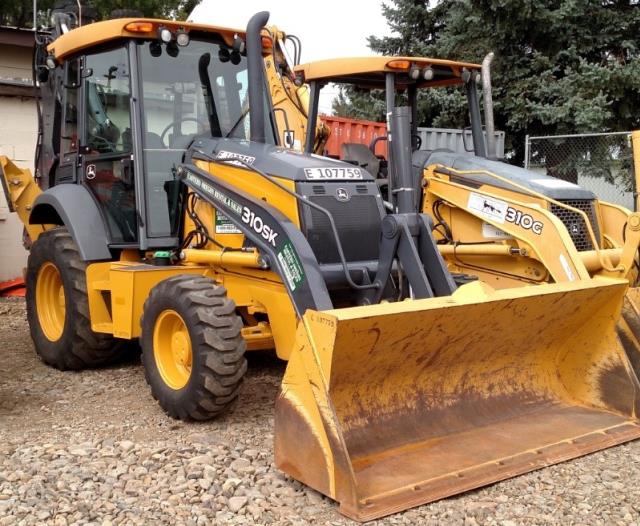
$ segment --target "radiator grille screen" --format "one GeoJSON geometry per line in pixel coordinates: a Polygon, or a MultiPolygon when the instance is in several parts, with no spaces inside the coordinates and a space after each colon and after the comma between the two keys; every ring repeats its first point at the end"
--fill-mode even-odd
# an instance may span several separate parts
{"type": "MultiPolygon", "coordinates": [[[[577,250],[580,251],[592,250],[596,247],[594,247],[583,219],[579,214],[561,207],[551,202],[550,211],[560,219],[566,227],[577,250]]],[[[586,214],[590,222],[596,238],[599,239],[599,230],[595,212],[595,205],[593,200],[560,200],[562,203],[582,211],[586,214]]]]}
{"type": "MultiPolygon", "coordinates": [[[[312,195],[308,197],[310,201],[328,210],[333,216],[345,256],[347,261],[355,261],[374,260],[378,258],[379,243],[381,228],[381,215],[376,197],[372,195],[352,194],[351,199],[347,202],[338,201],[330,192],[325,195],[312,195]]],[[[307,209],[302,216],[306,218],[305,225],[306,237],[319,263],[336,263],[340,261],[338,252],[330,223],[326,215],[309,207],[301,207],[307,209]]]]}

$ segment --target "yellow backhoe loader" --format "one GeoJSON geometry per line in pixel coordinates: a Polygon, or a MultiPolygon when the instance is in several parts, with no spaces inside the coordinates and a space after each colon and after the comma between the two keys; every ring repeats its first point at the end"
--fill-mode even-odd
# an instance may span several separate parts
{"type": "MultiPolygon", "coordinates": [[[[638,231],[640,227],[640,215],[620,206],[600,200],[594,193],[569,182],[532,172],[496,160],[494,142],[489,54],[481,66],[463,66],[463,86],[466,91],[473,141],[473,152],[461,153],[446,149],[428,150],[420,148],[417,117],[417,96],[420,89],[432,89],[452,84],[438,68],[438,61],[417,57],[375,57],[325,60],[297,67],[297,83],[308,82],[317,88],[330,83],[355,86],[360,90],[386,90],[388,110],[395,97],[405,98],[411,116],[413,185],[409,190],[387,188],[386,171],[380,170],[376,175],[384,193],[388,195],[387,208],[394,209],[397,192],[408,191],[413,194],[418,208],[432,217],[439,250],[452,273],[467,273],[497,289],[585,279],[599,275],[627,279],[631,286],[626,296],[617,331],[638,376],[640,377],[640,290],[635,287],[638,277],[638,231]],[[484,134],[477,92],[482,82],[485,118],[488,125],[484,134]]],[[[342,159],[362,167],[394,166],[391,158],[380,161],[374,154],[377,142],[388,139],[380,136],[368,147],[358,144],[342,144],[342,159]]],[[[632,133],[636,187],[640,186],[640,130],[632,133]]]]}
{"type": "MultiPolygon", "coordinates": [[[[54,11],[54,29],[39,45],[35,62],[43,96],[36,180],[2,156],[2,183],[9,202],[23,220],[32,243],[27,267],[27,315],[36,350],[45,362],[62,369],[96,366],[116,357],[124,341],[139,338],[145,374],[153,395],[168,414],[181,419],[207,419],[223,413],[236,400],[246,367],[245,351],[273,348],[288,363],[276,407],[275,454],[279,468],[340,502],[343,514],[365,521],[639,437],[640,386],[614,330],[629,282],[609,275],[583,276],[577,280],[498,290],[465,274],[451,274],[437,247],[430,215],[417,213],[411,163],[411,134],[408,108],[390,104],[389,120],[393,166],[388,183],[396,202],[389,213],[374,177],[359,166],[310,154],[317,123],[308,121],[304,153],[280,146],[263,67],[270,52],[262,39],[268,13],[254,14],[245,32],[219,27],[146,19],[118,19],[74,28],[74,16],[54,11]]],[[[448,84],[461,84],[476,65],[433,60],[448,84]]],[[[311,83],[309,118],[317,113],[317,84],[311,83]]]]}

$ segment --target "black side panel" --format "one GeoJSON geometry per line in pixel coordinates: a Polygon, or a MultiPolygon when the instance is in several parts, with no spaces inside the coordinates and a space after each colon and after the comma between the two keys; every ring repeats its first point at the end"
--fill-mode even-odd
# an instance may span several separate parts
{"type": "Polygon", "coordinates": [[[56,217],[51,210],[55,211],[69,231],[77,245],[84,261],[112,260],[112,256],[108,246],[109,242],[105,226],[97,205],[87,189],[81,185],[71,184],[61,184],[48,189],[38,196],[34,203],[34,206],[29,219],[30,224],[46,224],[56,217]]]}
{"type": "Polygon", "coordinates": [[[200,197],[225,214],[260,251],[269,261],[271,268],[279,274],[290,296],[297,314],[301,317],[307,309],[326,310],[333,308],[325,282],[312,249],[300,229],[275,208],[265,202],[237,192],[234,188],[211,173],[206,172],[191,164],[178,166],[178,177],[200,197]]]}

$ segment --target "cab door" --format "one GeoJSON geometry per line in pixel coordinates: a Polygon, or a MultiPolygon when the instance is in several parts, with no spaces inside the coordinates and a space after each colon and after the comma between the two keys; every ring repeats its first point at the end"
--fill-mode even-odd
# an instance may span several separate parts
{"type": "Polygon", "coordinates": [[[89,189],[99,205],[109,232],[111,245],[137,245],[139,232],[134,173],[131,108],[131,78],[127,47],[117,47],[84,56],[82,87],[82,109],[83,117],[80,170],[80,181],[89,189]]]}

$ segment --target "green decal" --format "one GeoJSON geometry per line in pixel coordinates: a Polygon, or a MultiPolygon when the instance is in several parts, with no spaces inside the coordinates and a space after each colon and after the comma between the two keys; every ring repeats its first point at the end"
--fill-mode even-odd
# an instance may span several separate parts
{"type": "Polygon", "coordinates": [[[291,243],[287,241],[277,256],[281,266],[284,271],[285,277],[291,290],[294,291],[304,282],[305,276],[302,266],[291,243]]]}
{"type": "Polygon", "coordinates": [[[236,227],[236,226],[227,216],[216,210],[215,227],[215,233],[220,234],[242,234],[241,230],[236,227]]]}

